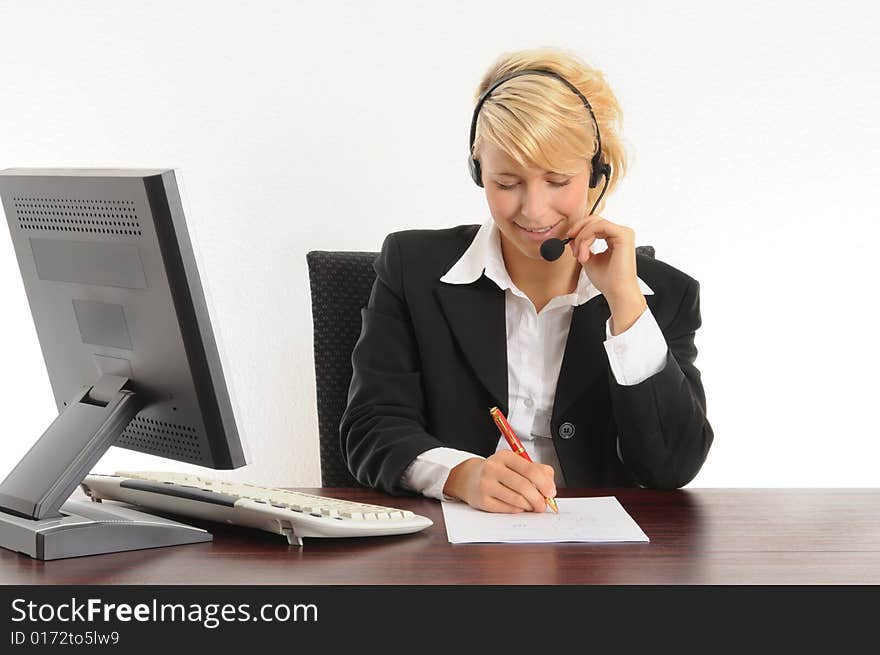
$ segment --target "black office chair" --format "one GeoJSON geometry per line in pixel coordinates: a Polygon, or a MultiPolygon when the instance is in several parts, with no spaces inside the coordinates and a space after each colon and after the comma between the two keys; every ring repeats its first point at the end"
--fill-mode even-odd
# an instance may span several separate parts
{"type": "MultiPolygon", "coordinates": [[[[367,305],[375,277],[373,264],[378,252],[355,252],[312,251],[307,254],[313,315],[314,351],[322,487],[358,487],[362,486],[349,472],[340,449],[339,426],[345,408],[352,374],[351,355],[361,331],[361,309],[367,305]]],[[[654,248],[650,246],[638,246],[636,252],[654,259],[654,248]]]]}
{"type": "Polygon", "coordinates": [[[349,471],[340,448],[339,426],[345,409],[352,375],[351,355],[361,331],[361,309],[367,305],[375,277],[373,263],[379,253],[373,252],[348,252],[312,251],[307,253],[313,317],[315,373],[322,487],[362,487],[349,471]]]}

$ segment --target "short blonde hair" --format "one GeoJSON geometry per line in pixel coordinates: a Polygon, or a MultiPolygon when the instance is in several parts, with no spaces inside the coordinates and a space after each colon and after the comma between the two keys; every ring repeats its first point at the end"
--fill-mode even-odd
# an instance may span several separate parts
{"type": "MultiPolygon", "coordinates": [[[[534,167],[572,175],[574,170],[566,170],[572,159],[584,158],[589,161],[596,152],[597,142],[593,121],[579,97],[560,81],[551,77],[538,75],[523,75],[507,81],[493,91],[484,103],[478,117],[472,156],[477,160],[484,139],[492,142],[524,168],[534,167]]],[[[600,131],[603,159],[612,169],[608,189],[596,211],[601,211],[609,194],[613,192],[626,171],[627,159],[620,131],[622,112],[616,97],[600,71],[589,66],[572,54],[555,49],[535,49],[504,54],[492,65],[481,81],[475,97],[477,101],[491,85],[504,76],[524,69],[540,69],[552,71],[566,79],[586,97],[592,108],[600,131]]],[[[588,206],[592,207],[604,187],[604,178],[596,188],[588,190],[588,206]]]]}

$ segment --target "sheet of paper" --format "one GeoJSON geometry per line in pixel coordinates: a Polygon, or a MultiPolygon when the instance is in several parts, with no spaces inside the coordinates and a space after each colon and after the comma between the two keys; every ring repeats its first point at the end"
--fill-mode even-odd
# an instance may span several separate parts
{"type": "Polygon", "coordinates": [[[515,514],[505,514],[480,511],[460,502],[443,502],[442,506],[449,543],[539,543],[562,542],[648,542],[649,538],[613,496],[584,498],[556,498],[559,510],[558,515],[550,510],[542,513],[526,512],[515,514]]]}

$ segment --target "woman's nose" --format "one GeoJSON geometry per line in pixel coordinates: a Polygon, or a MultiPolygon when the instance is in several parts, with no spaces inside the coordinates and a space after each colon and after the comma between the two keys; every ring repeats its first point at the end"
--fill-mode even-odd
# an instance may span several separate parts
{"type": "Polygon", "coordinates": [[[548,200],[544,191],[539,186],[524,190],[522,202],[522,213],[525,218],[536,221],[544,216],[548,208],[548,200]]]}

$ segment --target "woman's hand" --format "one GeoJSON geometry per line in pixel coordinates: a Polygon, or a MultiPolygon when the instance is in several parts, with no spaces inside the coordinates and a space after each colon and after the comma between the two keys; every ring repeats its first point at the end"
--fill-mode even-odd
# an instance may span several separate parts
{"type": "Polygon", "coordinates": [[[618,334],[629,328],[642,313],[647,305],[638,283],[635,249],[635,232],[631,228],[613,223],[597,215],[591,215],[572,225],[565,237],[574,237],[568,244],[594,286],[606,297],[612,314],[612,333],[618,334]],[[592,253],[590,248],[597,238],[606,241],[607,249],[600,253],[592,253]]]}
{"type": "Polygon", "coordinates": [[[556,497],[553,467],[528,461],[511,451],[499,451],[487,458],[470,458],[452,469],[443,490],[444,494],[457,498],[480,510],[502,513],[517,513],[525,511],[543,512],[546,508],[545,497],[556,497]]]}

